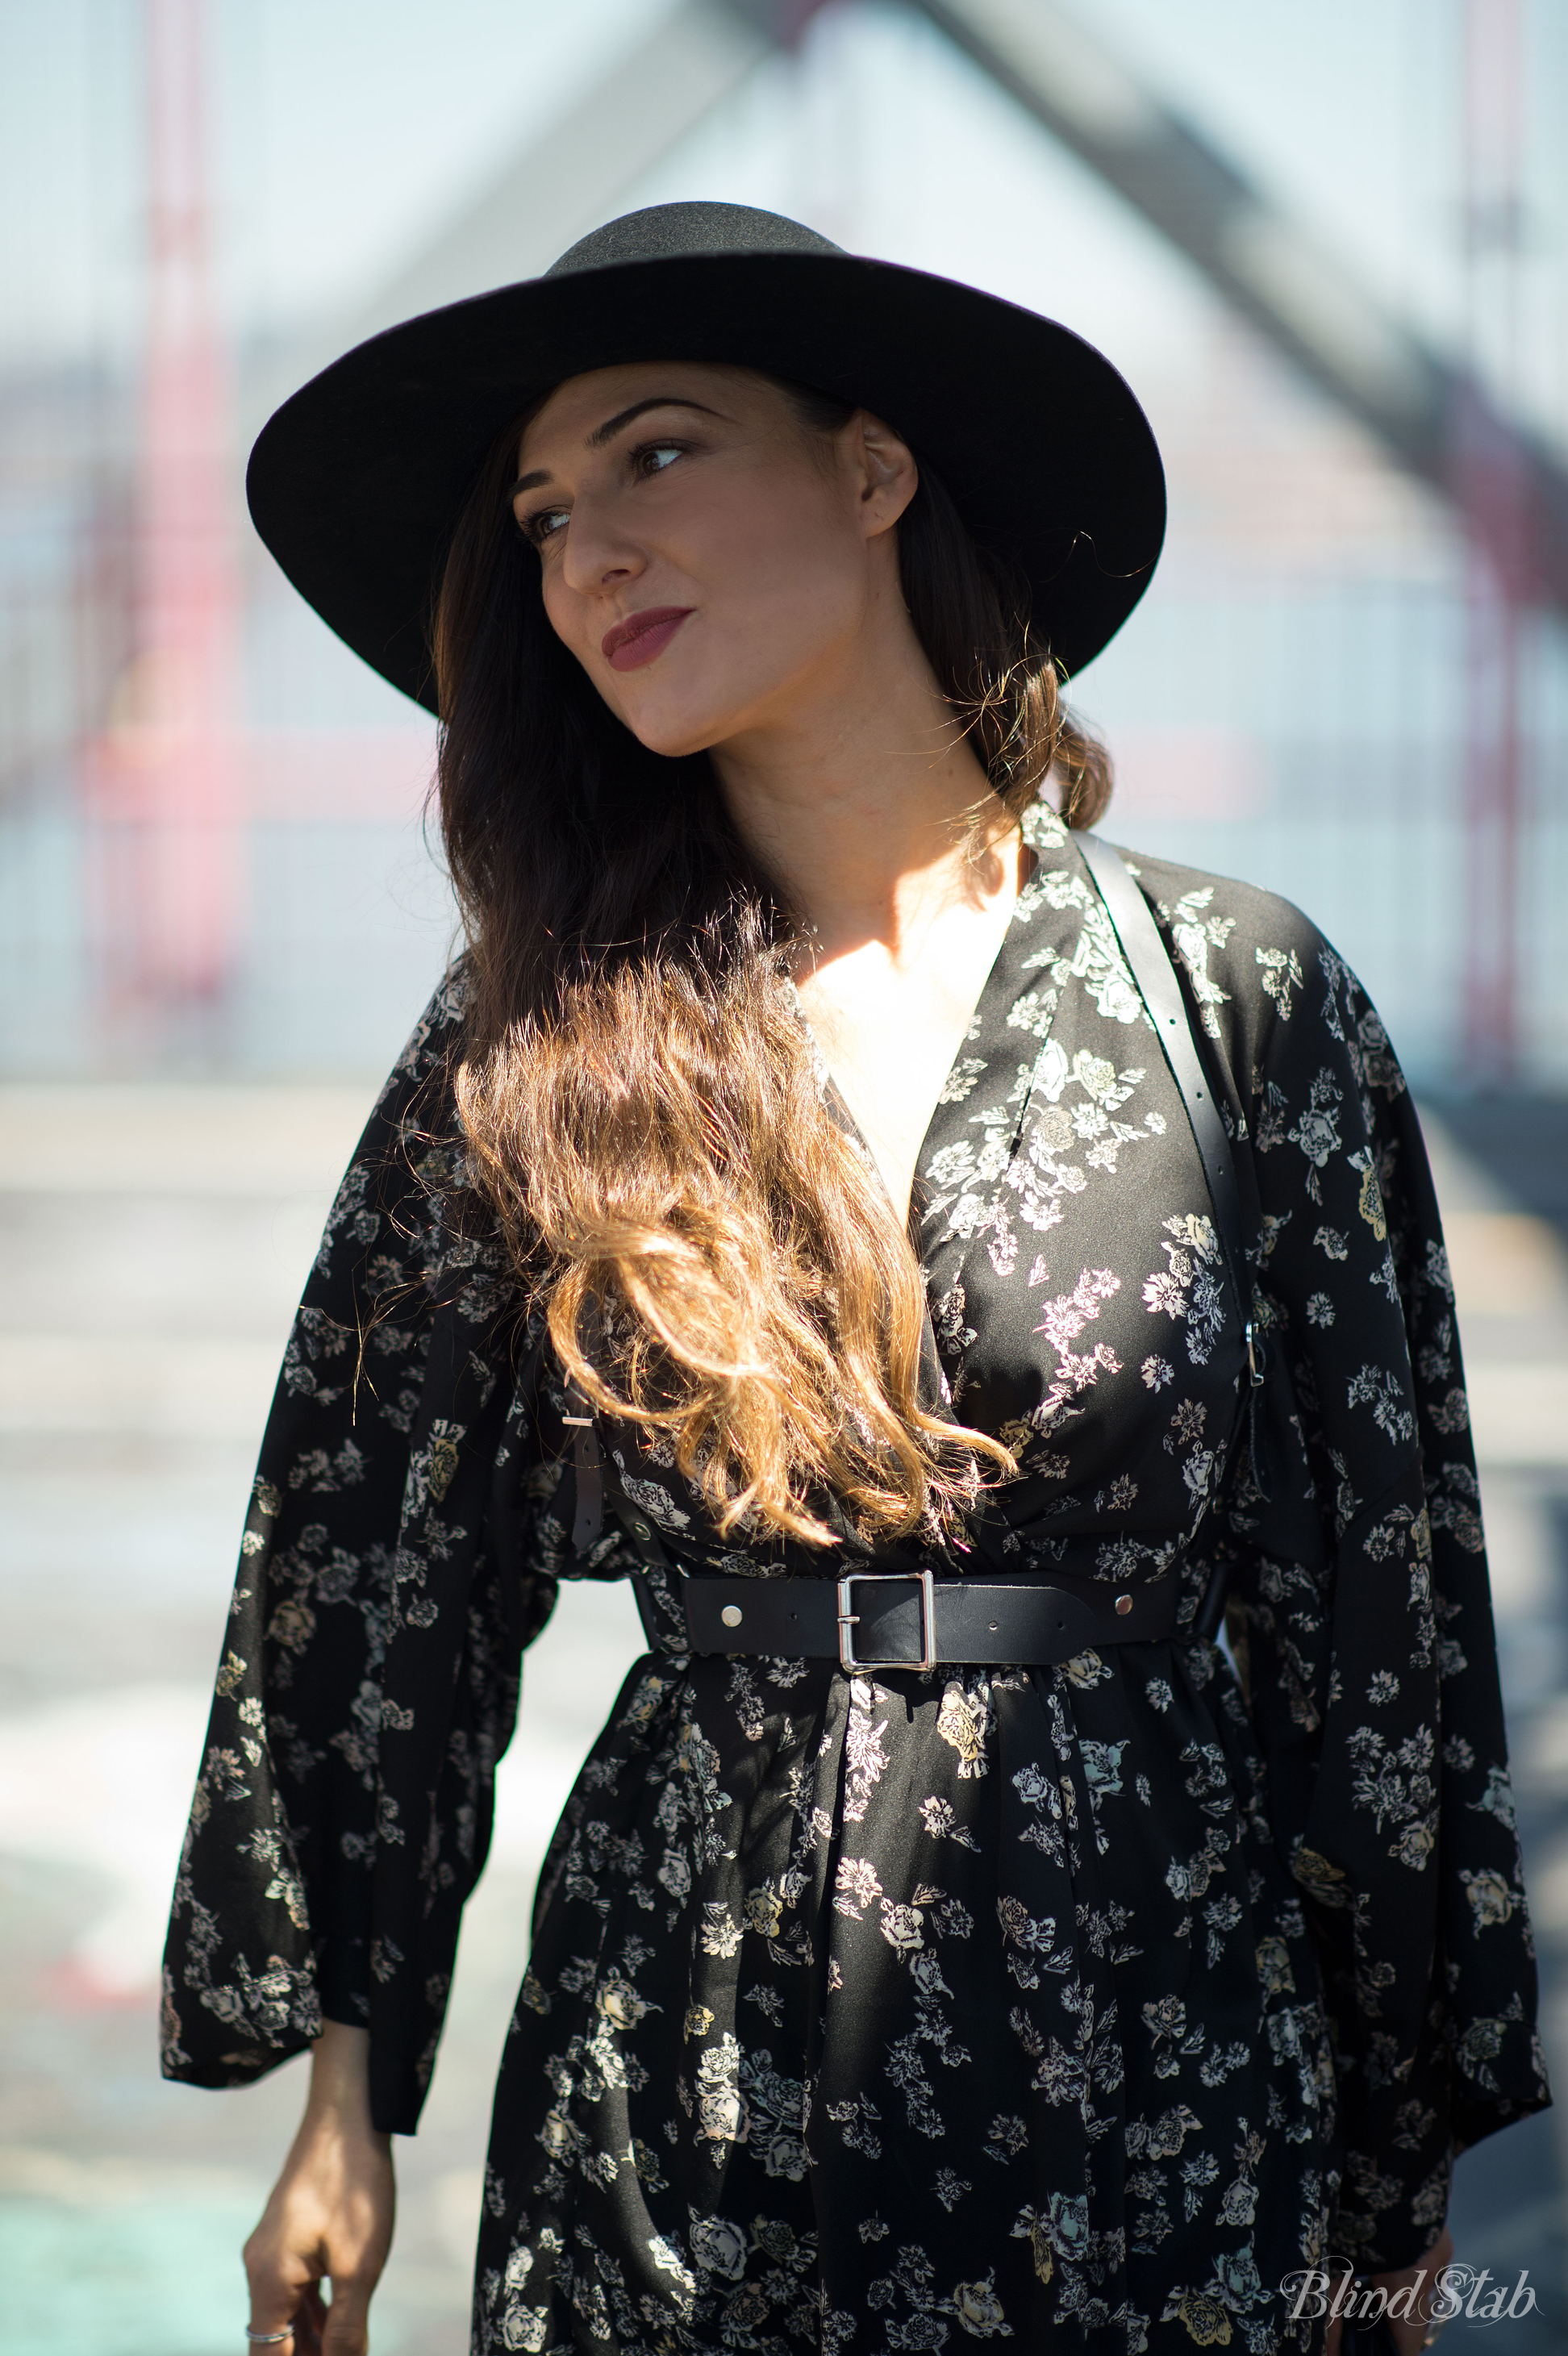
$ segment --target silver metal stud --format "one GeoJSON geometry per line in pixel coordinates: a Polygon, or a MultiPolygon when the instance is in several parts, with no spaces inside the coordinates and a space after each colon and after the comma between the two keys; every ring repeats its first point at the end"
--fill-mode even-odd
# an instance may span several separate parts
{"type": "Polygon", "coordinates": [[[723,1607],[720,1617],[724,1625],[732,1629],[741,1625],[743,1619],[742,1608],[733,1604],[723,1607]]]}

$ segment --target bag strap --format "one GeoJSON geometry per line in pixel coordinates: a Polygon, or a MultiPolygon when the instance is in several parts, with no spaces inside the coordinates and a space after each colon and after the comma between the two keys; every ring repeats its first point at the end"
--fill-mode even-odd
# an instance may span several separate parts
{"type": "MultiPolygon", "coordinates": [[[[634,1510],[605,1461],[589,1400],[567,1379],[567,1412],[562,1418],[571,1433],[575,1498],[572,1545],[576,1559],[583,1560],[602,1537],[607,1506],[624,1525],[643,1569],[630,1575],[638,1609],[650,1650],[664,1642],[646,1573],[669,1565],[650,1523],[634,1510]]],[[[514,1562],[520,1550],[521,1516],[518,1505],[518,1451],[510,1451],[504,1480],[499,1470],[494,1482],[487,1530],[498,1562],[503,1569],[514,1562]]],[[[535,1412],[548,1344],[548,1328],[542,1326],[514,1376],[514,1411],[525,1416],[535,1412]]]]}
{"type": "Polygon", "coordinates": [[[1073,837],[1112,924],[1181,1098],[1204,1171],[1218,1235],[1243,1324],[1252,1386],[1262,1382],[1261,1344],[1253,1326],[1241,1205],[1231,1145],[1196,1044],[1176,971],[1145,897],[1116,849],[1090,833],[1073,837]]]}
{"type": "Polygon", "coordinates": [[[572,1430],[575,1498],[572,1540],[575,1552],[582,1557],[598,1541],[604,1526],[605,1487],[603,1461],[590,1404],[574,1384],[567,1385],[571,1410],[562,1419],[572,1430]]]}
{"type": "MultiPolygon", "coordinates": [[[[1253,1318],[1241,1205],[1232,1148],[1198,1052],[1176,972],[1143,890],[1115,847],[1088,832],[1072,836],[1114,931],[1179,1093],[1203,1169],[1220,1246],[1242,1323],[1250,1381],[1247,1421],[1255,1478],[1262,1491],[1261,1393],[1264,1379],[1264,1348],[1253,1318]]],[[[1228,1567],[1223,1562],[1215,1569],[1193,1622],[1195,1632],[1211,1639],[1217,1634],[1224,1612],[1228,1567]]]]}

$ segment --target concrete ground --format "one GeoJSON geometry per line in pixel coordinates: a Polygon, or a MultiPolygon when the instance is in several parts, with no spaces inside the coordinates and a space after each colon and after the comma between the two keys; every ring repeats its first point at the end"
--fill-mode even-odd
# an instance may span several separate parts
{"type": "MultiPolygon", "coordinates": [[[[290,2136],[304,2089],[298,2062],[242,2094],[166,2086],[156,2075],[152,2017],[164,1912],[199,1744],[253,1457],[285,1333],[329,1194],[367,1108],[370,1089],[11,1088],[0,1089],[0,2350],[38,2356],[221,2356],[242,2349],[246,2297],[237,2254],[290,2136]]],[[[1477,1426],[1516,1778],[1545,1987],[1545,2032],[1560,2086],[1568,2079],[1568,1107],[1521,1106],[1434,1112],[1428,1126],[1449,1228],[1477,1426]]],[[[466,1922],[450,2024],[421,2135],[400,2147],[399,2242],[374,2311],[376,2356],[461,2356],[490,2088],[525,1949],[532,1882],[573,1774],[641,1639],[624,1590],[571,1589],[527,1665],[522,1730],[503,1765],[496,1852],[466,1922]]],[[[1512,2284],[1527,2267],[1537,2309],[1503,2326],[1509,2356],[1567,2346],[1563,2113],[1509,2132],[1461,2160],[1454,2223],[1462,2256],[1512,2284]]]]}

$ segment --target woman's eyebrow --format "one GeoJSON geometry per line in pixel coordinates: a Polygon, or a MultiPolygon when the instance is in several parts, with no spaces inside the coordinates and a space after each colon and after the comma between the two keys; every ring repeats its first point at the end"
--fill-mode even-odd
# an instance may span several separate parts
{"type": "MultiPolygon", "coordinates": [[[[594,429],[587,437],[585,446],[594,452],[602,449],[628,423],[647,412],[656,409],[672,407],[693,410],[710,416],[721,417],[723,413],[688,397],[672,395],[658,395],[645,398],[616,414],[594,429]]],[[[514,498],[523,492],[548,483],[552,478],[548,470],[538,469],[520,477],[511,487],[509,498],[514,498]]]]}
{"type": "Polygon", "coordinates": [[[694,410],[710,416],[722,415],[704,404],[682,396],[660,395],[645,398],[612,417],[593,431],[587,438],[587,446],[594,450],[601,449],[628,423],[650,410],[666,407],[676,407],[694,410]]]}

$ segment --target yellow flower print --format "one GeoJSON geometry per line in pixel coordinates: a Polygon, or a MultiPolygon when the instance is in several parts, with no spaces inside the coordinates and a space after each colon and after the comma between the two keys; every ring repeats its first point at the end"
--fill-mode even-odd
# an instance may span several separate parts
{"type": "Polygon", "coordinates": [[[779,1893],[769,1885],[764,1883],[747,1893],[745,1907],[745,1921],[747,1927],[761,1936],[771,1939],[777,1937],[782,1926],[783,1901],[779,1893]]]}
{"type": "Polygon", "coordinates": [[[1167,2301],[1162,2320],[1180,2319],[1192,2340],[1198,2346],[1229,2345],[1232,2336],[1230,2315],[1220,2302],[1207,2295],[1183,2288],[1172,2294],[1167,2301]]]}
{"type": "Polygon", "coordinates": [[[1321,1903],[1340,1908],[1349,1902],[1343,1870],[1316,1851],[1302,1846],[1295,1853],[1292,1869],[1295,1879],[1321,1903]]]}
{"type": "Polygon", "coordinates": [[[993,2276],[972,2283],[956,2285],[952,2296],[952,2309],[961,2328],[972,2337],[1012,2336],[1012,2328],[1005,2322],[1004,2308],[993,2289],[993,2276]]]}
{"type": "Polygon", "coordinates": [[[1476,1931],[1509,1921],[1514,1909],[1514,1894],[1504,1876],[1494,1869],[1485,1869],[1478,1871],[1462,1870],[1459,1877],[1471,1903],[1476,1931]]]}
{"type": "Polygon", "coordinates": [[[269,1641],[290,1652],[302,1652],[308,1644],[316,1632],[316,1615],[302,1597],[294,1596],[282,1602],[274,1615],[267,1630],[269,1641]]]}
{"type": "Polygon", "coordinates": [[[1266,1996],[1273,1997],[1294,1990],[1295,1985],[1285,1942],[1277,1937],[1264,1938],[1255,1951],[1259,1979],[1266,1996]]]}
{"type": "Polygon", "coordinates": [[[939,1710],[935,1730],[959,1755],[958,1775],[961,1779],[974,1778],[985,1773],[984,1744],[989,1711],[984,1695],[970,1696],[955,1682],[948,1685],[939,1710]]]}
{"type": "Polygon", "coordinates": [[[446,1427],[438,1421],[429,1450],[429,1486],[431,1494],[438,1503],[445,1500],[458,1467],[459,1458],[456,1443],[446,1427]]]}
{"type": "Polygon", "coordinates": [[[624,2031],[634,2028],[652,2008],[628,1981],[616,1976],[607,1978],[596,1991],[595,1999],[596,2007],[610,2028],[624,2031]]]}
{"type": "Polygon", "coordinates": [[[1418,1870],[1422,1869],[1435,1848],[1435,1829],[1430,1823],[1424,1821],[1406,1826],[1394,1843],[1391,1853],[1403,1864],[1418,1870]]]}
{"type": "MultiPolygon", "coordinates": [[[[623,1716],[623,1723],[629,1729],[638,1730],[650,1723],[665,1689],[668,1681],[653,1673],[641,1679],[623,1716]]],[[[688,1763],[682,1759],[678,1763],[684,1769],[688,1763]]]]}
{"type": "Polygon", "coordinates": [[[1375,1170],[1369,1160],[1363,1173],[1359,1202],[1359,1213],[1370,1227],[1377,1241],[1386,1240],[1388,1233],[1387,1219],[1375,1170]]]}
{"type": "Polygon", "coordinates": [[[1112,1670],[1094,1648],[1088,1648],[1063,1665],[1063,1673],[1070,1685],[1080,1689],[1090,1688],[1112,1676],[1112,1670]]]}

